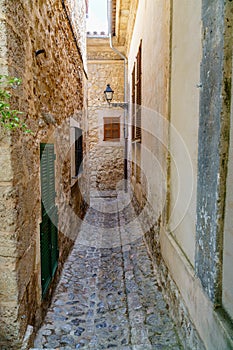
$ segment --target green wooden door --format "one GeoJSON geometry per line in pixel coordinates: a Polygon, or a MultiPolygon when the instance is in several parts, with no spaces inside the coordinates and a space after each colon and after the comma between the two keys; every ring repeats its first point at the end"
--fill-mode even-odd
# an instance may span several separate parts
{"type": "Polygon", "coordinates": [[[42,295],[44,296],[49,286],[53,276],[56,270],[58,262],[58,232],[57,228],[58,222],[58,217],[57,208],[55,205],[55,178],[54,161],[55,163],[54,144],[41,144],[40,147],[41,180],[41,197],[42,217],[42,221],[40,227],[40,237],[41,259],[41,273],[42,295]]]}

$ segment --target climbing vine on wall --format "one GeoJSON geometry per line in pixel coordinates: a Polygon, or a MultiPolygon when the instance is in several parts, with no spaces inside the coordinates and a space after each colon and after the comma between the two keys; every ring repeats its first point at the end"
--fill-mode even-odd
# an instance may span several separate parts
{"type": "Polygon", "coordinates": [[[0,125],[2,126],[6,129],[12,130],[19,129],[26,133],[30,133],[31,131],[27,126],[25,122],[23,121],[22,116],[23,113],[17,110],[11,109],[10,103],[11,95],[12,97],[11,91],[16,88],[21,84],[21,80],[19,78],[13,77],[9,77],[5,75],[0,75],[0,125]]]}

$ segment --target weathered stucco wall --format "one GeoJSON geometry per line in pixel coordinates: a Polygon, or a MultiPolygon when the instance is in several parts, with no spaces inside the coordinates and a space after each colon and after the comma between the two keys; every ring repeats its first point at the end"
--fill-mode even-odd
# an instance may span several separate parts
{"type": "Polygon", "coordinates": [[[229,137],[230,121],[232,58],[232,43],[233,3],[218,1],[213,2],[205,0],[202,5],[203,33],[203,57],[201,67],[201,77],[202,87],[200,98],[199,144],[198,165],[197,210],[197,233],[195,265],[196,271],[209,298],[216,304],[221,304],[222,285],[222,261],[223,239],[223,224],[226,184],[226,177],[229,137]]]}
{"type": "Polygon", "coordinates": [[[123,102],[124,86],[124,63],[109,47],[109,43],[107,39],[89,39],[88,48],[88,104],[89,140],[90,148],[89,157],[90,179],[90,187],[92,191],[97,191],[114,190],[123,186],[124,170],[124,126],[123,109],[108,106],[104,96],[104,91],[109,83],[114,91],[113,102],[123,102]],[[119,117],[120,121],[120,141],[104,141],[103,132],[104,117],[119,117]],[[101,50],[100,48],[101,42],[103,46],[101,50]]]}
{"type": "MultiPolygon", "coordinates": [[[[216,234],[222,224],[222,217],[220,213],[224,200],[224,191],[220,190],[216,198],[215,189],[220,189],[225,180],[225,160],[228,144],[228,137],[229,103],[224,85],[229,87],[229,65],[232,55],[232,44],[229,40],[232,32],[231,18],[232,14],[232,3],[204,1],[199,2],[199,6],[188,3],[181,7],[178,0],[173,2],[171,93],[171,122],[175,125],[186,144],[193,171],[192,175],[185,166],[184,151],[178,147],[171,132],[171,154],[175,153],[176,164],[171,162],[171,200],[174,205],[178,189],[177,182],[180,177],[180,189],[185,195],[181,197],[181,203],[176,204],[173,220],[180,216],[182,220],[175,231],[175,241],[166,229],[160,231],[160,242],[162,255],[166,265],[162,278],[165,292],[170,300],[175,317],[180,323],[186,325],[182,328],[186,333],[186,348],[227,349],[232,348],[232,326],[220,308],[215,310],[212,302],[216,302],[221,294],[220,277],[220,252],[222,248],[220,236],[216,234]],[[181,206],[188,200],[187,195],[192,187],[195,192],[197,188],[197,197],[193,191],[190,204],[187,208],[181,206]],[[175,176],[175,165],[178,165],[177,180],[175,176]],[[175,298],[177,284],[180,296],[175,298]],[[199,79],[199,69],[200,57],[202,60],[199,79]],[[200,101],[198,97],[197,86],[200,91],[200,101]],[[197,140],[197,132],[199,126],[199,140],[197,140]],[[195,202],[197,204],[195,220],[195,202]],[[197,233],[194,227],[196,219],[197,233]],[[181,321],[182,314],[186,322],[181,321]],[[176,284],[171,283],[170,276],[175,283],[176,284]],[[197,141],[198,143],[198,158],[197,155],[197,141]],[[196,252],[193,248],[196,243],[196,252]],[[185,46],[191,43],[190,47],[185,46]],[[200,42],[202,46],[200,51],[200,42]]],[[[170,226],[174,223],[171,219],[170,226]]]]}
{"type": "MultiPolygon", "coordinates": [[[[141,167],[145,180],[146,189],[141,190],[146,197],[138,195],[139,190],[137,185],[135,190],[137,200],[134,201],[135,206],[140,214],[140,218],[143,227],[146,227],[145,238],[148,248],[153,260],[156,275],[164,291],[165,296],[170,307],[170,311],[176,323],[180,325],[181,339],[184,339],[184,349],[205,349],[194,326],[190,321],[189,311],[175,282],[166,264],[165,260],[167,255],[174,259],[175,269],[179,267],[175,260],[175,256],[180,256],[180,252],[172,249],[167,245],[164,252],[164,245],[161,245],[164,231],[166,225],[164,211],[166,205],[167,185],[167,153],[169,149],[168,136],[170,107],[169,106],[170,60],[170,22],[171,10],[169,2],[164,2],[162,7],[161,2],[153,1],[148,1],[144,3],[139,1],[139,4],[129,57],[129,79],[130,79],[134,61],[140,41],[142,40],[142,137],[141,167]],[[150,29],[153,28],[153,36],[150,29]],[[143,25],[147,22],[147,26],[143,25]]],[[[183,15],[187,16],[184,9],[183,15]]],[[[185,276],[182,284],[187,277],[185,276]]]]}
{"type": "MultiPolygon", "coordinates": [[[[213,233],[223,222],[223,212],[217,208],[222,206],[224,199],[223,186],[215,199],[213,193],[214,184],[224,183],[228,141],[229,123],[226,129],[226,122],[229,118],[229,101],[226,96],[230,86],[229,79],[229,66],[232,56],[232,42],[230,42],[232,7],[232,2],[222,2],[200,1],[194,4],[190,2],[181,5],[180,1],[174,1],[170,9],[167,3],[163,16],[160,2],[147,1],[139,4],[129,58],[129,80],[140,39],[144,45],[142,58],[143,64],[143,97],[142,104],[151,108],[146,114],[147,123],[142,119],[144,136],[146,126],[151,132],[142,139],[142,147],[155,150],[155,161],[160,167],[160,172],[165,169],[164,177],[151,174],[148,169],[152,168],[142,151],[142,166],[147,180],[152,184],[154,189],[164,185],[164,178],[166,183],[166,152],[160,145],[161,140],[167,151],[169,145],[171,162],[168,168],[168,194],[165,208],[167,212],[160,216],[156,203],[160,197],[157,191],[152,191],[155,202],[140,201],[140,196],[136,196],[135,204],[144,226],[149,225],[145,238],[154,263],[156,273],[170,307],[171,313],[179,326],[185,349],[232,349],[232,325],[222,309],[214,309],[212,296],[219,284],[214,286],[215,273],[219,267],[219,259],[222,246],[218,236],[213,233]],[[171,116],[170,137],[170,145],[166,137],[166,123],[161,123],[161,116],[171,116]],[[144,37],[146,29],[136,23],[150,23],[153,17],[153,35],[147,34],[147,42],[144,37]],[[200,221],[197,225],[198,234],[196,238],[195,226],[196,204],[200,221]],[[167,74],[171,79],[170,90],[164,89],[167,74]],[[202,127],[199,137],[199,156],[198,153],[198,127],[202,127]],[[201,120],[199,124],[199,104],[200,102],[201,120]],[[178,191],[178,179],[180,183],[181,197],[178,191]],[[175,201],[178,197],[181,202],[177,205],[175,201]],[[170,53],[162,46],[170,47],[170,53]],[[207,215],[203,216],[204,204],[207,215]],[[153,12],[159,2],[160,8],[153,12]],[[166,227],[165,216],[170,225],[166,227]],[[202,58],[201,74],[199,66],[202,58]],[[155,139],[150,134],[154,131],[155,139]],[[222,164],[220,173],[217,169],[222,164]],[[168,34],[172,28],[171,38],[168,34]],[[199,102],[199,91],[201,91],[201,97],[199,102]],[[175,232],[171,235],[172,226],[175,232]],[[147,13],[147,5],[151,11],[147,13]],[[160,37],[164,39],[160,44],[160,37]],[[184,165],[188,163],[189,169],[184,165]],[[156,18],[156,13],[161,15],[156,18]],[[159,112],[153,114],[153,110],[159,112]],[[156,116],[152,120],[151,115],[156,116]]],[[[230,265],[229,260],[227,272],[229,277],[230,265]]]]}
{"type": "MultiPolygon", "coordinates": [[[[69,117],[78,115],[77,111],[85,112],[83,106],[84,78],[82,58],[79,53],[65,12],[61,2],[56,0],[45,1],[16,1],[13,7],[11,2],[1,1],[0,21],[5,32],[5,36],[1,34],[1,56],[0,66],[1,72],[5,72],[6,66],[10,75],[22,78],[22,85],[14,91],[13,106],[22,111],[33,134],[25,135],[18,131],[14,132],[11,137],[5,137],[1,130],[1,139],[0,143],[1,151],[0,184],[1,207],[0,218],[1,245],[0,256],[0,345],[1,349],[20,349],[27,325],[38,325],[42,316],[42,310],[49,298],[42,303],[41,295],[40,266],[40,236],[39,225],[41,221],[40,172],[40,142],[50,142],[55,144],[55,150],[57,154],[55,165],[56,177],[60,180],[56,184],[57,196],[56,200],[60,217],[60,228],[65,224],[69,229],[64,232],[60,229],[59,236],[60,262],[63,261],[73,241],[72,232],[74,228],[69,217],[72,204],[69,144],[69,117]],[[36,50],[45,50],[40,54],[36,56],[36,50]]],[[[82,112],[77,118],[83,126],[84,116],[82,112]]],[[[80,215],[83,208],[80,201],[76,209],[80,215]]]]}
{"type": "MultiPolygon", "coordinates": [[[[197,200],[193,194],[186,216],[175,231],[176,241],[166,231],[161,230],[160,236],[161,252],[167,268],[168,280],[172,277],[179,289],[180,298],[175,298],[175,285],[169,283],[162,277],[166,292],[173,305],[178,305],[174,309],[177,319],[181,321],[178,309],[187,310],[182,314],[192,321],[182,329],[186,331],[187,347],[200,349],[203,345],[206,349],[231,349],[233,345],[231,337],[232,331],[232,326],[224,313],[221,309],[214,309],[221,293],[220,276],[221,264],[220,259],[222,247],[220,235],[216,233],[222,225],[224,194],[222,185],[225,181],[225,158],[227,154],[228,140],[229,103],[224,85],[229,87],[229,65],[232,55],[228,50],[233,48],[229,39],[232,32],[230,9],[233,5],[229,2],[224,3],[207,1],[202,1],[201,15],[202,25],[199,21],[200,8],[191,9],[193,4],[189,3],[181,8],[177,7],[177,18],[182,15],[182,31],[177,33],[174,27],[177,23],[173,20],[173,35],[178,34],[177,41],[190,35],[192,46],[196,43],[196,51],[188,61],[186,54],[191,51],[191,48],[182,55],[184,62],[175,60],[179,52],[179,47],[173,36],[172,47],[173,66],[171,79],[175,89],[171,90],[171,121],[175,120],[175,124],[186,142],[193,166],[194,190],[197,186],[197,200]],[[200,89],[200,102],[196,91],[191,95],[191,86],[187,87],[190,83],[196,88],[196,80],[198,76],[198,67],[200,60],[199,37],[200,29],[202,29],[202,43],[200,81],[197,85],[200,89]],[[198,168],[196,165],[197,126],[198,106],[200,113],[199,121],[198,168]],[[178,78],[182,77],[187,60],[190,66],[185,74],[185,81],[177,79],[178,75],[176,71],[182,65],[178,78]],[[194,222],[193,218],[195,201],[197,204],[197,234],[194,230],[194,222]],[[202,340],[203,344],[192,336],[195,329],[202,340]],[[184,27],[187,18],[188,25],[195,25],[191,31],[184,27]],[[185,124],[191,112],[192,123],[185,124]],[[195,257],[193,247],[195,237],[196,247],[195,257]],[[217,187],[222,189],[215,195],[217,187]],[[181,109],[185,106],[186,113],[181,109]],[[180,11],[187,11],[186,15],[180,11]],[[193,63],[192,70],[189,63],[193,63]],[[185,105],[188,98],[189,103],[185,105]]],[[[181,151],[182,160],[178,158],[181,171],[178,175],[190,175],[184,167],[184,155],[181,151]]],[[[185,192],[189,191],[189,182],[183,178],[180,189],[185,192]]],[[[176,215],[182,215],[182,205],[177,207],[176,215]]],[[[175,176],[170,191],[176,189],[175,176]]],[[[175,148],[171,142],[171,151],[175,148]]],[[[176,11],[174,6],[173,19],[176,11]]],[[[175,1],[172,6],[179,3],[175,1]]],[[[177,153],[179,148],[175,147],[177,153]]]]}
{"type": "MultiPolygon", "coordinates": [[[[228,167],[227,176],[226,199],[225,213],[224,228],[224,237],[223,248],[224,246],[223,255],[223,285],[222,289],[223,305],[224,309],[227,311],[233,321],[233,268],[232,270],[233,262],[233,249],[232,251],[233,243],[233,229],[232,225],[233,211],[233,89],[231,86],[231,108],[230,131],[230,142],[229,146],[228,167]]],[[[231,80],[233,76],[233,69],[232,71],[231,80]]]]}

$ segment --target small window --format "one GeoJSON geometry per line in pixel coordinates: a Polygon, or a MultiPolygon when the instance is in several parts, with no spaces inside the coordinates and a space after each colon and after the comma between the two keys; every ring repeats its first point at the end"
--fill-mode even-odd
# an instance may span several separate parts
{"type": "Polygon", "coordinates": [[[83,141],[82,130],[79,128],[75,128],[75,176],[77,176],[82,172],[83,168],[83,162],[82,164],[83,158],[83,141]]]}
{"type": "Polygon", "coordinates": [[[116,118],[104,118],[104,141],[119,141],[120,139],[120,118],[118,117],[116,118]]]}
{"type": "Polygon", "coordinates": [[[141,142],[141,116],[142,94],[142,43],[140,43],[139,49],[133,69],[132,76],[132,140],[135,141],[141,142]]]}

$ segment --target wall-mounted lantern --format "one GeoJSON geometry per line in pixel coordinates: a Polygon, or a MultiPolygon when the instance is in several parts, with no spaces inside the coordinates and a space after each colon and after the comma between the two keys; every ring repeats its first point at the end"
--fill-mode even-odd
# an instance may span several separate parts
{"type": "Polygon", "coordinates": [[[110,106],[110,104],[113,98],[114,91],[111,89],[110,84],[107,84],[106,89],[104,92],[106,100],[110,106]]]}

